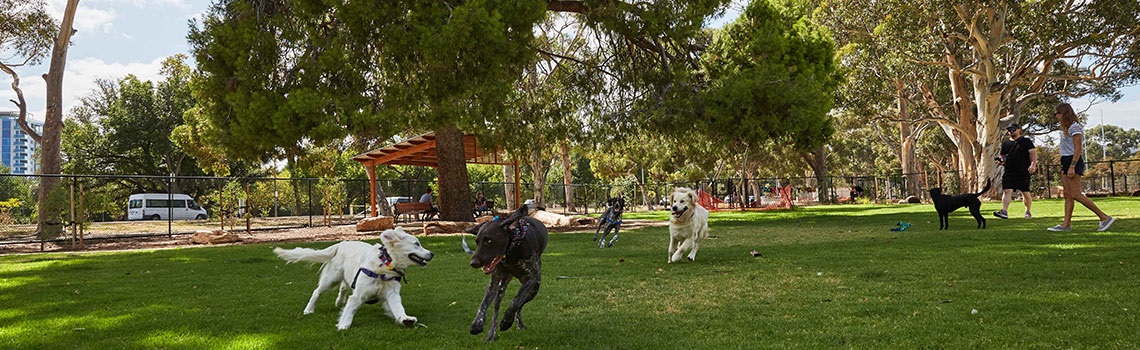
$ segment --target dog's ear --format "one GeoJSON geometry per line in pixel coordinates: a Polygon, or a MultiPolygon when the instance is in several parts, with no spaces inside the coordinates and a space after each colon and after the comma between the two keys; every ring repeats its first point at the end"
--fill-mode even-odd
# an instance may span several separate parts
{"type": "Polygon", "coordinates": [[[696,205],[697,201],[697,197],[696,192],[692,191],[688,191],[687,194],[689,198],[689,203],[693,205],[696,205]]]}
{"type": "Polygon", "coordinates": [[[399,232],[395,229],[389,229],[383,231],[380,236],[382,243],[386,246],[393,246],[396,242],[400,241],[401,237],[402,230],[401,228],[399,232]]]}
{"type": "Polygon", "coordinates": [[[512,224],[523,217],[528,215],[530,209],[525,205],[521,206],[514,212],[509,216],[501,221],[504,227],[512,224]]]}
{"type": "Polygon", "coordinates": [[[465,230],[465,232],[470,234],[477,235],[479,231],[479,229],[487,223],[487,221],[480,223],[477,224],[477,225],[469,227],[465,230]]]}

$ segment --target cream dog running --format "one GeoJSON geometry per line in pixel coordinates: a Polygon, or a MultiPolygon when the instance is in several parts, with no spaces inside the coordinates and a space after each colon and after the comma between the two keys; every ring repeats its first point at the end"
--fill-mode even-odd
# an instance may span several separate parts
{"type": "Polygon", "coordinates": [[[688,260],[695,260],[700,241],[708,237],[708,222],[709,212],[698,204],[697,195],[693,190],[682,187],[675,189],[670,197],[672,214],[670,220],[669,263],[679,261],[685,250],[689,250],[688,260]]]}
{"type": "Polygon", "coordinates": [[[432,252],[422,247],[417,238],[404,232],[402,228],[384,230],[380,237],[382,244],[373,245],[358,241],[343,241],[322,250],[303,248],[286,249],[274,248],[274,254],[291,263],[298,262],[322,263],[319,282],[303,312],[307,315],[313,313],[319,294],[340,283],[336,305],[344,307],[336,327],[343,331],[351,326],[355,312],[364,303],[374,303],[383,299],[385,311],[398,322],[409,327],[416,325],[417,319],[406,314],[400,296],[401,282],[405,279],[404,268],[413,265],[425,266],[435,256],[432,252]]]}

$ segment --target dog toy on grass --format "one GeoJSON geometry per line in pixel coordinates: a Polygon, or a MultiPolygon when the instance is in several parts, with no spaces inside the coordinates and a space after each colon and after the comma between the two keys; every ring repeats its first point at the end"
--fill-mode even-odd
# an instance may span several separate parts
{"type": "Polygon", "coordinates": [[[911,223],[903,222],[898,222],[895,228],[891,228],[890,231],[899,232],[904,231],[912,225],[911,223]]]}

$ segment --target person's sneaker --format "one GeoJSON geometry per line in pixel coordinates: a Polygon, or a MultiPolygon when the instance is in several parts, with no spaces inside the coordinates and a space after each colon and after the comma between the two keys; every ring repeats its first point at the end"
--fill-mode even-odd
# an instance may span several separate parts
{"type": "Polygon", "coordinates": [[[999,211],[993,212],[993,215],[1000,218],[1004,219],[1008,219],[1008,215],[1006,211],[1004,210],[999,211]]]}
{"type": "Polygon", "coordinates": [[[1066,227],[1059,224],[1058,225],[1048,228],[1047,230],[1051,232],[1068,232],[1072,230],[1071,227],[1066,227]]]}
{"type": "Polygon", "coordinates": [[[1026,219],[1030,219],[1032,218],[1032,214],[1030,212],[1026,212],[1024,215],[1025,220],[1026,219]]]}
{"type": "Polygon", "coordinates": [[[1115,218],[1110,216],[1109,218],[1105,220],[1100,222],[1099,228],[1098,231],[1100,232],[1107,231],[1115,221],[1115,218]]]}

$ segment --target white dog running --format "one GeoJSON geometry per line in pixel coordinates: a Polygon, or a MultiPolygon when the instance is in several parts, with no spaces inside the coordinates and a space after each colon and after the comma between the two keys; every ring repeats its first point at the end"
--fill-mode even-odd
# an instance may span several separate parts
{"type": "Polygon", "coordinates": [[[698,204],[696,193],[688,188],[680,187],[675,189],[670,198],[672,215],[671,214],[669,229],[670,233],[669,252],[669,263],[679,261],[684,251],[689,250],[688,260],[695,260],[700,241],[708,237],[708,222],[709,212],[698,204]]]}
{"type": "Polygon", "coordinates": [[[383,299],[386,312],[398,322],[408,327],[416,325],[417,319],[406,314],[400,298],[401,281],[405,280],[404,268],[413,264],[424,266],[434,257],[432,252],[422,247],[417,238],[404,232],[401,228],[384,230],[380,237],[382,244],[371,245],[361,241],[343,241],[320,251],[307,248],[282,249],[274,248],[275,254],[290,263],[299,262],[322,263],[318,285],[303,312],[307,315],[313,313],[319,295],[340,282],[336,305],[344,307],[336,327],[343,331],[351,326],[355,312],[364,303],[373,303],[383,299]],[[351,289],[351,296],[345,297],[351,289]]]}

